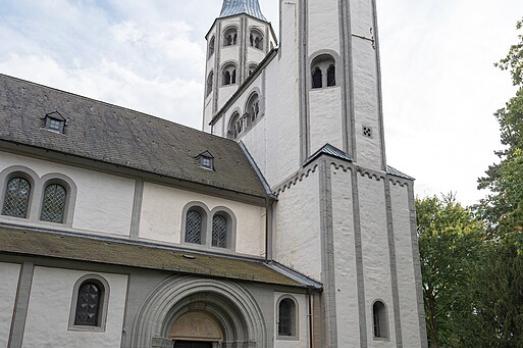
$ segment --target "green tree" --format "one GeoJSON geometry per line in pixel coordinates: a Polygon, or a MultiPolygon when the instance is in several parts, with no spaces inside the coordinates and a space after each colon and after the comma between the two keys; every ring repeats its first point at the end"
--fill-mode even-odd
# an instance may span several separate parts
{"type": "Polygon", "coordinates": [[[477,317],[483,328],[478,334],[482,336],[482,341],[485,347],[523,347],[523,20],[517,23],[518,43],[511,47],[506,57],[497,64],[498,67],[511,73],[513,83],[517,88],[516,94],[496,115],[500,125],[501,141],[505,149],[496,152],[500,159],[499,163],[490,166],[485,177],[479,179],[479,188],[490,191],[487,197],[481,201],[477,211],[489,222],[489,238],[486,244],[484,261],[480,265],[481,276],[477,278],[477,287],[474,288],[477,308],[477,317]]]}
{"type": "Polygon", "coordinates": [[[427,323],[427,331],[431,347],[468,347],[471,342],[475,340],[474,336],[475,326],[474,292],[470,291],[470,285],[475,282],[474,278],[477,265],[481,261],[484,232],[484,224],[476,218],[471,210],[460,205],[451,194],[441,198],[431,197],[416,200],[418,232],[423,280],[423,290],[427,323]]]}

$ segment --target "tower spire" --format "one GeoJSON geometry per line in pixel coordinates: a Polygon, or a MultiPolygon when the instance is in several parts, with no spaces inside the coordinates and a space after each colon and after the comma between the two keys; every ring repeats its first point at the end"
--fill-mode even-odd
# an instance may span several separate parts
{"type": "Polygon", "coordinates": [[[219,17],[225,17],[244,13],[259,19],[266,21],[266,19],[262,13],[258,0],[224,0],[221,12],[219,17]]]}

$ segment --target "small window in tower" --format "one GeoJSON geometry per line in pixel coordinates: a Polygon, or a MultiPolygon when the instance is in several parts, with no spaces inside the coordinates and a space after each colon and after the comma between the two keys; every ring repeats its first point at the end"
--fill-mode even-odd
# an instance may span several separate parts
{"type": "Polygon", "coordinates": [[[236,84],[236,66],[233,64],[228,64],[223,68],[222,75],[222,85],[225,86],[236,84]]]}
{"type": "Polygon", "coordinates": [[[263,34],[259,31],[255,29],[253,29],[252,31],[251,29],[249,40],[250,46],[258,49],[263,50],[264,44],[263,34]]]}
{"type": "Polygon", "coordinates": [[[206,96],[208,96],[212,93],[213,89],[214,78],[214,74],[211,70],[207,79],[206,86],[206,96]]]}
{"type": "Polygon", "coordinates": [[[322,54],[315,58],[312,62],[311,66],[312,88],[314,89],[318,89],[326,87],[332,87],[336,86],[336,66],[334,58],[328,54],[322,54]]]}
{"type": "Polygon", "coordinates": [[[213,36],[210,41],[209,43],[208,54],[208,58],[211,58],[214,53],[215,49],[215,37],[213,36]]]}
{"type": "Polygon", "coordinates": [[[365,137],[372,138],[373,136],[373,131],[372,127],[367,126],[363,126],[363,134],[365,137]]]}
{"type": "Polygon", "coordinates": [[[237,44],[237,38],[238,34],[237,33],[237,29],[233,27],[226,30],[224,34],[224,46],[233,46],[237,44]]]}
{"type": "Polygon", "coordinates": [[[249,67],[249,76],[251,76],[256,70],[258,66],[259,65],[252,63],[254,64],[250,64],[249,67]]]}

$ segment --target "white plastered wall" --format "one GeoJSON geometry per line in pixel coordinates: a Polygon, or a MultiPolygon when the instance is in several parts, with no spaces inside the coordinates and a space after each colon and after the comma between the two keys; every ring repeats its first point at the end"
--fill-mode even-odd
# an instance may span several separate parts
{"type": "Polygon", "coordinates": [[[343,149],[343,127],[342,123],[341,88],[337,87],[328,88],[313,90],[309,91],[310,112],[311,116],[310,121],[310,153],[312,154],[328,143],[340,149],[343,149]]]}
{"type": "Polygon", "coordinates": [[[21,264],[7,263],[0,263],[0,348],[6,348],[8,343],[10,331],[16,296],[19,277],[21,268],[21,264]]]}
{"type": "Polygon", "coordinates": [[[394,320],[391,281],[391,273],[386,210],[385,193],[385,188],[383,179],[370,178],[366,175],[358,174],[359,190],[360,215],[364,277],[367,333],[369,347],[395,347],[394,320]],[[373,327],[372,304],[378,300],[382,301],[387,308],[389,338],[387,340],[373,339],[373,327]]]}
{"type": "Polygon", "coordinates": [[[126,299],[127,283],[127,275],[103,273],[94,273],[67,269],[43,267],[37,266],[34,270],[34,275],[31,290],[23,343],[23,348],[52,348],[57,347],[80,348],[111,348],[120,347],[126,299]],[[68,331],[74,285],[79,279],[88,274],[96,274],[106,279],[109,285],[109,296],[105,332],[68,331]]]}
{"type": "Polygon", "coordinates": [[[276,316],[278,312],[277,306],[280,298],[283,296],[291,296],[297,303],[297,317],[298,321],[297,323],[298,335],[297,339],[278,339],[278,318],[276,317],[274,322],[274,331],[275,335],[274,342],[274,348],[304,348],[308,347],[309,338],[308,335],[308,311],[307,296],[300,294],[292,294],[276,292],[274,294],[274,312],[276,316]]]}
{"type": "Polygon", "coordinates": [[[340,53],[339,10],[339,0],[308,0],[308,36],[309,54],[313,54],[319,50],[330,49],[340,53]]]}
{"type": "MultiPolygon", "coordinates": [[[[40,177],[50,173],[59,173],[67,176],[76,184],[77,192],[72,227],[83,232],[90,232],[129,236],[135,186],[135,181],[127,178],[111,175],[96,171],[61,164],[6,152],[0,152],[0,171],[13,166],[24,166],[34,171],[40,177]]],[[[14,222],[10,218],[0,216],[0,220],[14,222]]],[[[25,219],[17,219],[24,223],[25,219]]],[[[32,204],[39,204],[37,201],[32,204]]]]}
{"type": "MultiPolygon", "coordinates": [[[[381,129],[379,119],[379,105],[378,82],[377,59],[376,50],[370,41],[353,36],[352,41],[353,76],[354,83],[353,87],[354,95],[355,129],[357,148],[357,162],[362,166],[373,169],[382,169],[381,138],[381,129]],[[363,126],[371,127],[373,131],[372,138],[363,137],[363,126]]],[[[370,39],[372,37],[371,28],[375,34],[374,21],[374,13],[372,0],[351,0],[351,22],[353,35],[356,35],[370,39]]]]}
{"type": "Polygon", "coordinates": [[[295,182],[279,194],[274,210],[274,220],[275,226],[273,237],[273,255],[275,260],[304,274],[317,280],[321,280],[322,263],[321,248],[319,186],[318,168],[295,182]]]}
{"type": "Polygon", "coordinates": [[[419,314],[417,304],[417,297],[414,262],[413,261],[413,243],[418,242],[412,240],[411,227],[411,214],[409,206],[409,198],[408,187],[391,183],[391,192],[394,234],[395,238],[396,261],[398,278],[399,302],[403,345],[406,347],[421,347],[419,314]]]}
{"type": "Polygon", "coordinates": [[[144,188],[140,229],[140,238],[168,243],[179,244],[182,240],[182,220],[184,207],[191,202],[202,202],[211,210],[217,207],[226,207],[234,213],[236,220],[236,246],[235,251],[239,253],[257,256],[265,256],[265,208],[188,191],[168,187],[150,183],[145,183],[144,188]]]}
{"type": "Polygon", "coordinates": [[[350,170],[345,171],[341,168],[337,169],[331,165],[332,201],[332,213],[334,245],[335,282],[336,286],[336,314],[338,330],[338,347],[360,347],[359,315],[357,277],[356,254],[354,227],[352,180],[352,174],[350,170]]]}

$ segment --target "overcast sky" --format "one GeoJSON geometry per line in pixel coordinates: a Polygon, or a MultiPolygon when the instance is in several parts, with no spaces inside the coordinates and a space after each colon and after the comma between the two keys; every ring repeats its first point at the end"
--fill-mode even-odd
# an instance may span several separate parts
{"type": "MultiPolygon", "coordinates": [[[[417,178],[417,193],[422,196],[435,193],[455,191],[462,202],[473,203],[483,194],[476,191],[476,180],[495,159],[493,151],[500,148],[497,122],[492,115],[515,93],[508,75],[494,68],[493,63],[501,58],[516,39],[515,22],[523,16],[523,0],[490,1],[486,0],[378,0],[387,147],[389,164],[417,178]]],[[[221,0],[2,0],[0,13],[0,72],[142,111],[197,128],[201,126],[205,49],[204,36],[221,8],[221,0]]],[[[260,0],[264,13],[269,20],[278,24],[278,0],[260,0]]]]}

